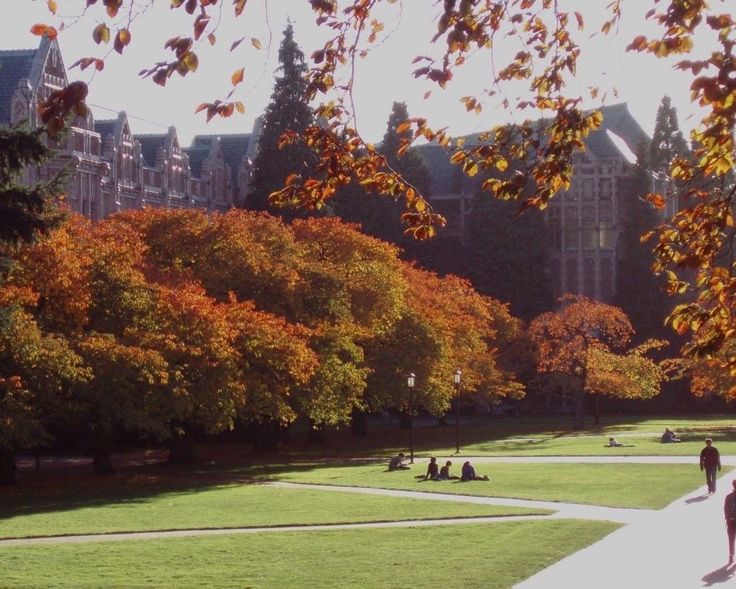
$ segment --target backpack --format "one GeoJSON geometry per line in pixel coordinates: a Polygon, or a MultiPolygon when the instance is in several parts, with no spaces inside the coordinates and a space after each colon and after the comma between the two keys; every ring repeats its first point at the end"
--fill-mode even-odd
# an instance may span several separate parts
{"type": "Polygon", "coordinates": [[[736,520],[736,492],[735,492],[728,495],[725,502],[724,509],[726,519],[732,521],[736,520]]]}

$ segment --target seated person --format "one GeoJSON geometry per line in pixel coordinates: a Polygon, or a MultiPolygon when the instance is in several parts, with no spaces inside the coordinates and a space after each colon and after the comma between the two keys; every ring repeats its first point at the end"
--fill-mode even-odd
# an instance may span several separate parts
{"type": "Polygon", "coordinates": [[[452,462],[448,460],[443,467],[440,468],[439,473],[438,480],[451,480],[460,478],[455,475],[451,475],[449,471],[452,462]]]}
{"type": "Polygon", "coordinates": [[[425,480],[439,480],[439,468],[436,457],[431,457],[428,465],[427,472],[425,475],[425,480]]]}
{"type": "Polygon", "coordinates": [[[676,437],[675,433],[671,431],[667,426],[663,434],[662,433],[661,442],[664,443],[674,443],[681,442],[680,438],[676,437]]]}
{"type": "Polygon", "coordinates": [[[608,446],[611,447],[621,447],[624,445],[623,444],[619,442],[613,437],[609,437],[609,442],[608,446]]]}
{"type": "Polygon", "coordinates": [[[465,481],[482,480],[488,481],[489,479],[487,475],[481,476],[476,475],[475,469],[468,460],[462,465],[461,477],[461,481],[465,481]]]}
{"type": "Polygon", "coordinates": [[[405,470],[411,468],[403,462],[405,457],[404,453],[400,452],[395,456],[391,458],[388,467],[388,471],[401,470],[405,470]]]}

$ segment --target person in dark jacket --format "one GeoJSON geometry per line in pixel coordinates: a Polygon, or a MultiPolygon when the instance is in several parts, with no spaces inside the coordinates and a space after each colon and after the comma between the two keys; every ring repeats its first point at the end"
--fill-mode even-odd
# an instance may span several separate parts
{"type": "Polygon", "coordinates": [[[726,496],[724,504],[724,512],[726,523],[728,541],[729,555],[728,563],[732,564],[734,560],[734,546],[736,539],[736,480],[732,482],[734,490],[726,496]]]}
{"type": "Polygon", "coordinates": [[[467,460],[463,465],[461,471],[461,481],[466,481],[483,480],[488,481],[489,479],[487,475],[481,476],[476,475],[475,469],[467,460]]]}
{"type": "Polygon", "coordinates": [[[425,476],[425,480],[439,480],[439,468],[436,457],[431,457],[428,465],[427,472],[425,476]]]}
{"type": "Polygon", "coordinates": [[[720,454],[716,447],[712,445],[712,438],[706,438],[705,441],[706,446],[702,450],[700,454],[700,468],[701,472],[705,470],[709,495],[715,493],[716,489],[716,472],[721,470],[720,454]]]}

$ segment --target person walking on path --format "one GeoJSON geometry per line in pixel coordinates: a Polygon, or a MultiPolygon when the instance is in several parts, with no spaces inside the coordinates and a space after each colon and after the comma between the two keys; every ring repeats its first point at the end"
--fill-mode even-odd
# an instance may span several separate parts
{"type": "Polygon", "coordinates": [[[712,438],[706,438],[705,441],[706,446],[702,450],[700,454],[700,468],[701,472],[705,470],[709,495],[715,493],[716,489],[716,472],[721,470],[720,454],[716,447],[712,445],[712,438]]]}
{"type": "Polygon", "coordinates": [[[732,564],[734,560],[734,546],[736,539],[736,479],[732,483],[734,488],[733,491],[726,496],[724,504],[724,512],[726,524],[728,540],[729,556],[728,564],[732,564]]]}

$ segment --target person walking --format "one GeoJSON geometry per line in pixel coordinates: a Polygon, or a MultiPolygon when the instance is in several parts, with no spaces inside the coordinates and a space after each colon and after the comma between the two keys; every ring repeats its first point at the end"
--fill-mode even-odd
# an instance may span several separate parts
{"type": "Polygon", "coordinates": [[[716,447],[712,445],[712,438],[706,438],[705,441],[706,446],[702,450],[700,454],[700,468],[701,472],[705,470],[709,495],[715,493],[716,489],[716,472],[721,470],[720,454],[716,447]]]}
{"type": "Polygon", "coordinates": [[[728,564],[732,564],[734,560],[734,546],[736,538],[736,479],[732,482],[734,490],[726,496],[724,504],[724,512],[726,523],[728,541],[729,555],[728,564]]]}

